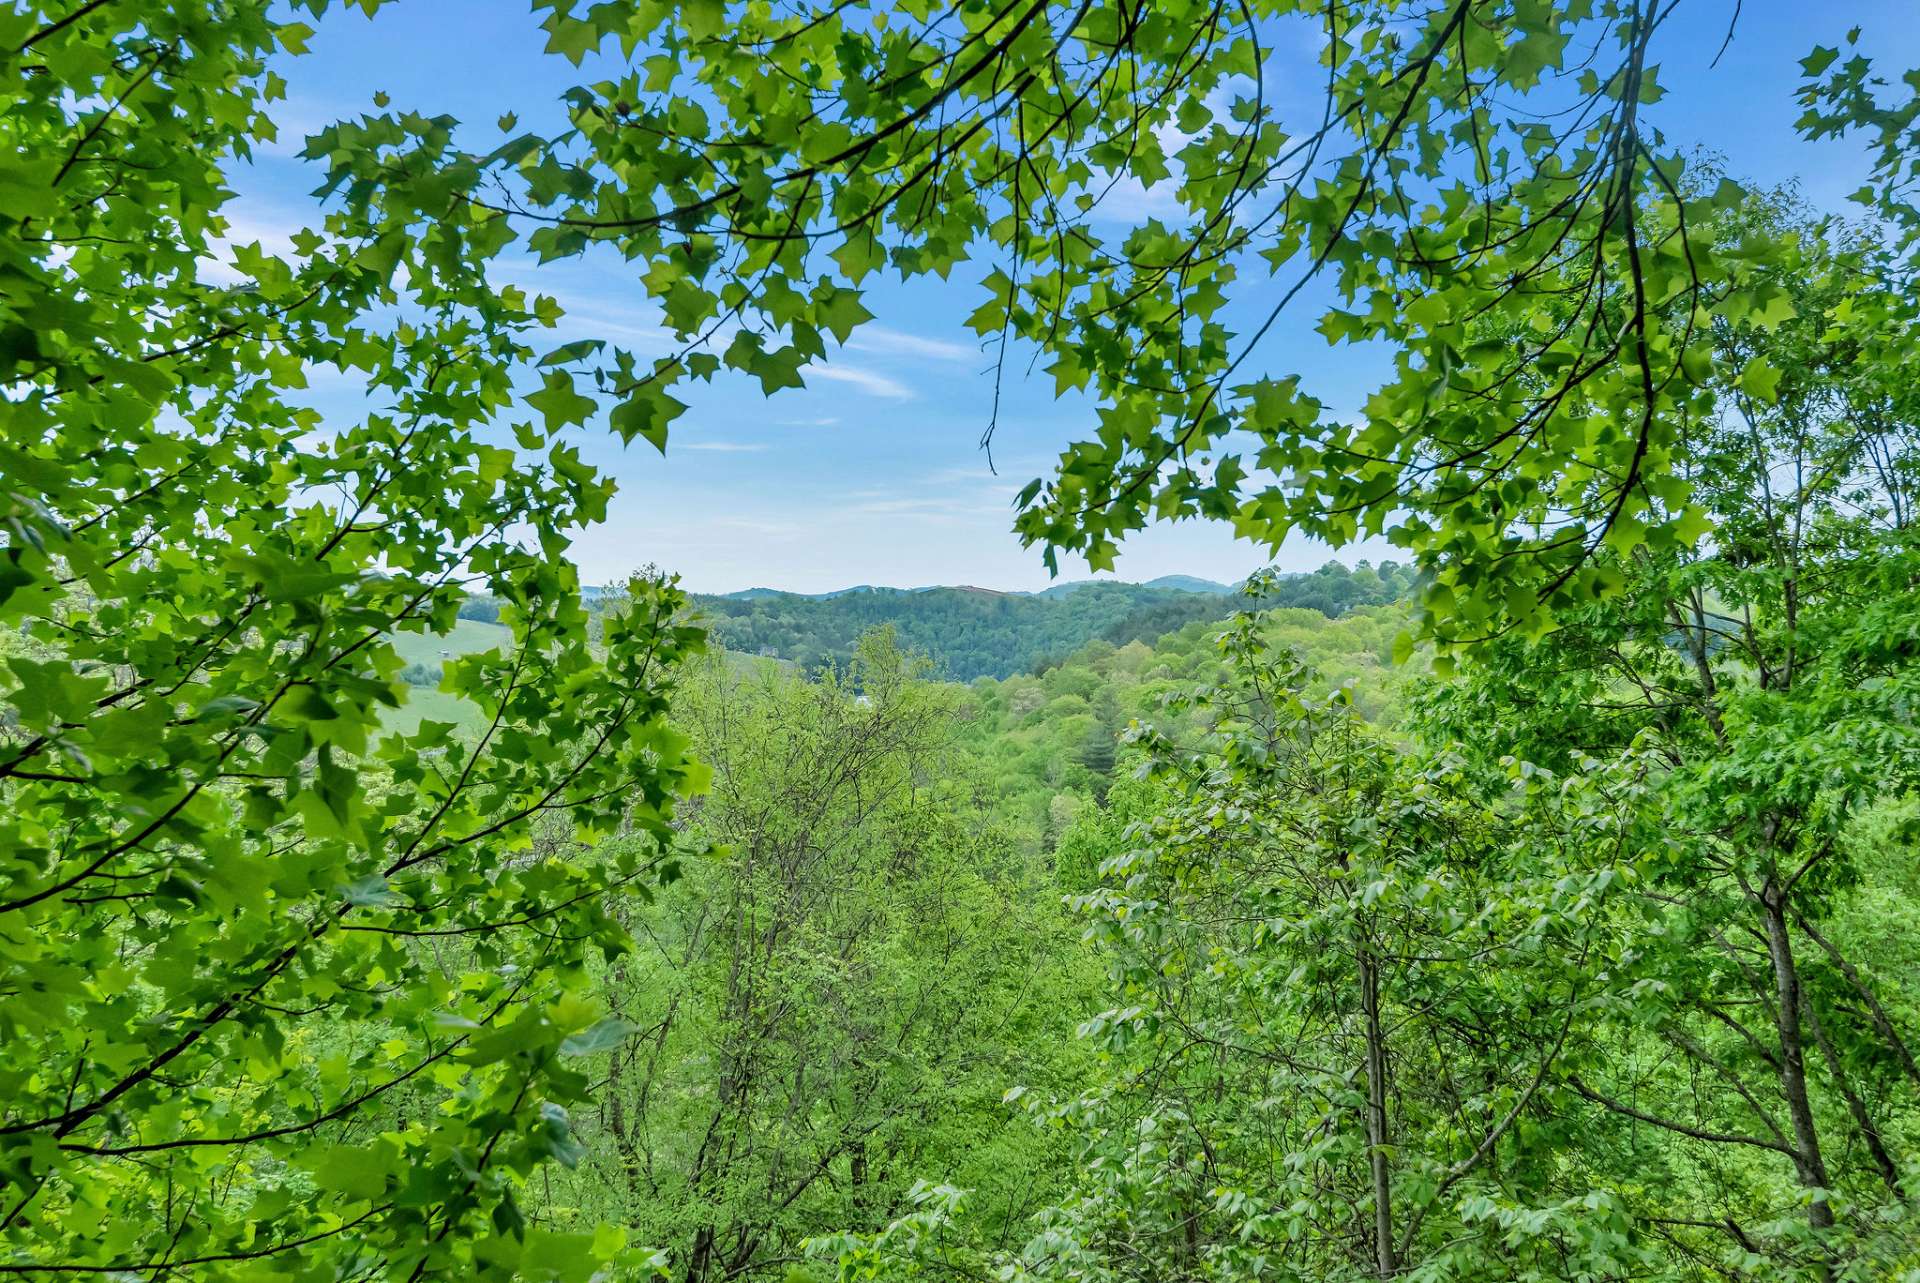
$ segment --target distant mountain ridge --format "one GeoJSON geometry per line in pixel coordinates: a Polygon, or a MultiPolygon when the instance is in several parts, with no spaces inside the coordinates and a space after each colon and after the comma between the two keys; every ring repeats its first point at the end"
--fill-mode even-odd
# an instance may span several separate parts
{"type": "MultiPolygon", "coordinates": [[[[1045,669],[1096,641],[1116,646],[1152,641],[1196,621],[1221,620],[1245,604],[1235,586],[1194,576],[1173,575],[1140,584],[1096,579],[1055,585],[1039,592],[1010,592],[969,585],[892,588],[862,585],[825,593],[797,593],[757,587],[727,594],[693,595],[696,606],[719,641],[730,650],[791,661],[805,668],[848,661],[860,636],[874,627],[892,626],[902,647],[927,653],[947,676],[963,681],[1045,669]]],[[[1269,607],[1302,607],[1334,618],[1356,607],[1388,604],[1405,594],[1412,582],[1411,572],[1388,561],[1378,566],[1331,563],[1315,572],[1282,577],[1260,604],[1269,607]]]]}
{"type": "Polygon", "coordinates": [[[1162,576],[1140,583],[1112,580],[1078,580],[1054,585],[1036,591],[994,589],[975,585],[930,585],[906,588],[894,588],[863,584],[822,592],[809,593],[759,586],[718,594],[695,594],[722,600],[749,601],[782,597],[819,601],[866,593],[923,593],[947,590],[997,596],[1028,597],[1058,597],[1091,587],[1149,588],[1228,596],[1239,591],[1240,583],[1230,584],[1195,576],[1175,574],[1162,576]]]}
{"type": "Polygon", "coordinates": [[[750,601],[767,598],[792,597],[808,600],[828,600],[852,594],[879,591],[901,591],[893,589],[878,589],[870,585],[858,585],[850,587],[817,593],[802,593],[788,590],[765,587],[754,587],[723,594],[702,594],[728,600],[750,601]]]}
{"type": "Polygon", "coordinates": [[[1229,584],[1195,576],[1175,574],[1158,577],[1147,582],[1145,586],[1173,589],[1183,591],[1229,595],[1239,592],[1245,580],[1229,584]]]}
{"type": "MultiPolygon", "coordinates": [[[[1162,576],[1137,584],[1128,584],[1124,586],[1226,596],[1237,593],[1244,581],[1229,584],[1192,575],[1174,574],[1162,576]]],[[[1032,595],[1047,596],[1062,596],[1085,588],[1120,582],[1104,580],[1079,580],[1053,585],[1032,595]]]]}

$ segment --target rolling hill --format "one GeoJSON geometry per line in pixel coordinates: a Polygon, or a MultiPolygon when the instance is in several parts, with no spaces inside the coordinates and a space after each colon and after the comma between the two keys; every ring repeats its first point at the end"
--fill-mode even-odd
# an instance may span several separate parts
{"type": "MultiPolygon", "coordinates": [[[[725,595],[696,596],[695,603],[722,644],[735,651],[781,658],[809,668],[848,660],[859,637],[874,626],[892,625],[902,645],[927,652],[950,678],[1004,677],[1045,667],[1096,639],[1115,644],[1152,640],[1194,622],[1224,618],[1245,603],[1232,586],[1190,576],[1168,576],[1144,585],[1090,580],[1058,585],[1039,593],[1005,592],[971,586],[900,589],[862,586],[833,593],[798,594],[758,588],[725,595]]],[[[1284,578],[1262,605],[1305,607],[1335,618],[1356,606],[1382,604],[1402,596],[1411,582],[1410,572],[1392,563],[1352,567],[1332,562],[1315,572],[1284,578]]]]}

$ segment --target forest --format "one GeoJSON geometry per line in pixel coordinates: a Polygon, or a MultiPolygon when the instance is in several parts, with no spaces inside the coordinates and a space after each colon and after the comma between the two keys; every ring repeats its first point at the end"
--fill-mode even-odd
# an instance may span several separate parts
{"type": "MultiPolygon", "coordinates": [[[[810,671],[825,663],[850,663],[863,635],[880,626],[893,628],[900,645],[925,652],[945,676],[964,681],[982,676],[1003,677],[1055,664],[1091,640],[1119,646],[1152,640],[1192,622],[1222,619],[1248,603],[1232,594],[1100,581],[1057,586],[1041,594],[1000,593],[974,588],[862,589],[818,597],[760,592],[745,597],[693,596],[716,641],[733,650],[789,660],[810,671]]],[[[1396,602],[1410,590],[1413,576],[1394,562],[1350,568],[1334,560],[1311,573],[1272,577],[1256,605],[1261,608],[1307,608],[1335,617],[1355,607],[1396,602]]]]}
{"type": "Polygon", "coordinates": [[[0,1276],[207,1283],[891,1283],[1761,1283],[1920,1282],[1920,73],[1896,58],[1913,20],[1795,10],[1786,78],[1723,91],[1788,108],[1794,144],[1859,170],[1846,201],[1681,146],[1683,86],[1782,12],[1709,0],[963,0],[534,0],[530,52],[573,86],[543,105],[476,69],[497,120],[399,107],[377,83],[322,120],[290,110],[308,52],[334,22],[396,22],[383,0],[0,0],[0,859],[0,1276]],[[635,540],[620,468],[667,467],[694,448],[709,389],[795,397],[926,296],[981,340],[978,446],[991,454],[1017,383],[1080,413],[1006,512],[1007,541],[1064,582],[1046,591],[695,592],[635,540]],[[1124,547],[1202,526],[1275,563],[1235,586],[1117,583],[1124,547]],[[271,154],[311,182],[302,228],[249,236],[237,188],[271,154]],[[659,324],[625,328],[565,302],[570,269],[616,283],[659,324]],[[582,582],[595,539],[646,566],[620,583],[582,582]]]}

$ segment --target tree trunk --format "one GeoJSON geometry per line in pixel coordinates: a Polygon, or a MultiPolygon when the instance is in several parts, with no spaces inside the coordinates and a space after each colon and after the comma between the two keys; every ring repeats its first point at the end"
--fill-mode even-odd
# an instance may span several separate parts
{"type": "Polygon", "coordinates": [[[1801,1185],[1822,1192],[1809,1206],[1809,1223],[1816,1229],[1828,1229],[1833,1223],[1832,1211],[1825,1197],[1829,1180],[1808,1095],[1801,1023],[1802,993],[1785,914],[1785,893],[1770,881],[1761,896],[1768,948],[1775,976],[1776,1023],[1781,1046],[1779,1074],[1783,1093],[1788,1105],[1795,1139],[1795,1161],[1801,1185]]]}
{"type": "Polygon", "coordinates": [[[1897,1196],[1902,1192],[1898,1168],[1886,1146],[1883,1137],[1864,1100],[1853,1087],[1836,1048],[1822,1026],[1813,1002],[1809,999],[1804,1010],[1807,1026],[1821,1051],[1837,1090],[1845,1101],[1878,1172],[1889,1190],[1897,1196]]]}
{"type": "Polygon", "coordinates": [[[1804,914],[1796,911],[1793,917],[1803,931],[1818,944],[1854,989],[1865,1005],[1872,1023],[1883,1039],[1888,1049],[1897,1057],[1908,1076],[1916,1085],[1920,1087],[1920,1068],[1911,1049],[1899,1033],[1864,976],[1804,914]]]}
{"type": "Polygon", "coordinates": [[[1386,1101],[1387,1083],[1385,1045],[1379,1009],[1379,984],[1376,963],[1368,947],[1363,944],[1358,953],[1359,978],[1366,1033],[1366,1068],[1367,1090],[1366,1124],[1373,1203],[1377,1274],[1382,1279],[1392,1278],[1398,1271],[1393,1224],[1389,1167],[1386,1101]]]}
{"type": "Polygon", "coordinates": [[[715,1234],[713,1226],[701,1226],[697,1233],[689,1257],[686,1279],[688,1283],[700,1283],[707,1273],[713,1250],[715,1234]]]}

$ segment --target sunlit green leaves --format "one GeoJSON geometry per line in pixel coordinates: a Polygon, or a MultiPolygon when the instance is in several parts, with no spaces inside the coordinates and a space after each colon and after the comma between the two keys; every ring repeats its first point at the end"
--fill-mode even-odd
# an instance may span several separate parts
{"type": "Polygon", "coordinates": [[[571,424],[583,423],[598,408],[595,400],[576,391],[572,376],[563,371],[552,371],[545,376],[542,389],[526,398],[527,405],[542,415],[546,429],[550,433],[571,424]]]}
{"type": "Polygon", "coordinates": [[[1571,1249],[1597,1272],[1637,1254],[1622,1207],[1577,1167],[1489,1160],[1518,1146],[1574,1148],[1571,1123],[1536,1103],[1581,1008],[1579,951],[1623,886],[1622,816],[1595,790],[1528,768],[1486,790],[1449,760],[1399,752],[1361,724],[1345,687],[1320,692],[1297,659],[1270,645],[1273,623],[1246,615],[1218,637],[1227,680],[1170,702],[1210,731],[1196,740],[1148,726],[1134,730],[1150,791],[1129,794],[1108,827],[1094,884],[1073,898],[1111,965],[1113,1006],[1082,1025],[1114,1065],[1095,1088],[1046,1112],[1084,1142],[1074,1196],[1048,1217],[1011,1272],[1016,1279],[1113,1278],[1175,1272],[1189,1259],[1222,1279],[1263,1278],[1264,1262],[1285,1253],[1306,1277],[1374,1277],[1351,1268],[1357,1236],[1370,1263],[1384,1253],[1393,1271],[1491,1279],[1547,1277],[1566,1265],[1567,1229],[1605,1211],[1608,1231],[1571,1249]],[[1496,1207],[1531,1208],[1496,1245],[1480,1237],[1496,1207]],[[1369,1045],[1391,1056],[1393,1091],[1369,1087],[1369,1045]],[[1370,1110],[1390,1142],[1377,1148],[1370,1110]],[[1203,1158],[1182,1139],[1204,1135],[1203,1158]],[[1525,1139],[1507,1134],[1524,1113],[1525,1139]]]}
{"type": "MultiPolygon", "coordinates": [[[[489,280],[489,265],[518,234],[509,220],[455,204],[453,193],[476,172],[443,118],[387,110],[318,131],[308,149],[336,198],[278,252],[220,243],[227,168],[276,135],[263,110],[286,89],[265,59],[300,51],[314,32],[253,4],[31,6],[0,16],[9,99],[0,176],[0,472],[0,801],[0,1023],[7,1031],[0,1155],[4,1256],[20,1270],[346,1277],[377,1261],[398,1276],[507,1277],[523,1263],[493,1240],[525,1230],[513,1192],[538,1162],[579,1158],[565,1111],[587,1088],[561,1051],[571,1037],[599,1046],[584,961],[625,947],[609,899],[671,861],[673,803],[701,776],[662,721],[674,666],[701,643],[670,584],[639,579],[621,617],[592,639],[566,548],[581,524],[603,517],[610,487],[566,440],[601,409],[604,344],[563,344],[542,372],[534,333],[559,320],[556,303],[489,280]],[[410,688],[393,638],[446,636],[472,585],[503,602],[501,643],[448,666],[439,696],[473,715],[396,730],[410,688]],[[326,422],[290,397],[327,366],[364,388],[362,416],[326,422]],[[522,397],[543,426],[498,430],[522,397]],[[369,198],[403,169],[394,204],[369,198]]],[[[647,1268],[618,1238],[584,1235],[552,1259],[581,1281],[617,1263],[647,1268]]],[[[660,432],[673,407],[656,402],[641,430],[660,432]]]]}
{"type": "Polygon", "coordinates": [[[1738,385],[1742,391],[1764,402],[1771,403],[1777,399],[1777,392],[1781,377],[1781,371],[1766,362],[1764,357],[1755,355],[1740,372],[1738,385]]]}
{"type": "MultiPolygon", "coordinates": [[[[1070,550],[1103,567],[1146,521],[1206,514],[1269,547],[1300,531],[1336,543],[1387,533],[1447,589],[1425,616],[1434,633],[1467,641],[1510,623],[1528,627],[1609,587],[1594,558],[1602,547],[1678,539],[1684,497],[1657,491],[1685,419],[1708,412],[1717,387],[1694,332],[1704,307],[1779,325],[1785,303],[1747,281],[1763,251],[1714,253],[1699,232],[1730,200],[1655,148],[1661,26],[1636,7],[1443,5],[1415,17],[1286,4],[1192,14],[1099,5],[1072,14],[1048,4],[969,13],[951,30],[917,9],[772,11],[542,4],[550,48],[609,76],[569,94],[575,129],[471,172],[466,200],[527,230],[544,258],[615,242],[688,353],[654,371],[660,393],[716,358],[773,392],[799,385],[825,334],[843,343],[871,315],[854,290],[882,272],[945,277],[969,257],[980,265],[960,311],[1001,363],[1033,350],[1060,395],[1085,393],[1130,425],[1075,444],[1022,506],[1015,528],[1052,562],[1070,550]],[[1317,275],[1336,289],[1317,326],[1334,343],[1384,342],[1397,356],[1359,422],[1336,420],[1315,400],[1312,372],[1263,341],[1268,309],[1317,275]],[[1266,25],[1284,18],[1325,28],[1330,101],[1345,106],[1336,125],[1284,118],[1248,77],[1278,75],[1266,25]],[[1588,48],[1586,127],[1560,138],[1525,104],[1565,88],[1559,74],[1574,48],[1588,48]],[[1114,219],[1106,202],[1122,183],[1169,201],[1177,213],[1114,219]],[[1216,445],[1234,428],[1259,436],[1259,471],[1221,470],[1216,445]],[[484,185],[497,178],[518,194],[504,205],[484,185]],[[1263,390],[1295,387],[1285,412],[1263,390]]],[[[618,431],[664,441],[661,402],[617,410],[618,431]]]]}
{"type": "Polygon", "coordinates": [[[608,425],[624,439],[631,440],[636,436],[644,438],[663,452],[666,448],[668,425],[687,409],[686,405],[667,393],[660,381],[651,381],[635,389],[612,410],[608,425]]]}
{"type": "MultiPolygon", "coordinates": [[[[1787,279],[1801,251],[1657,143],[1669,27],[1643,5],[983,6],[538,5],[549,53],[589,71],[560,131],[473,143],[459,121],[388,104],[315,131],[304,150],[323,198],[283,254],[225,242],[226,169],[277,135],[267,110],[288,88],[267,66],[314,35],[262,3],[16,5],[0,17],[9,98],[0,163],[0,616],[0,993],[6,1253],[15,1268],[147,1273],[189,1261],[295,1276],[497,1277],[524,1268],[586,1279],[625,1254],[618,1236],[541,1237],[515,1191],[537,1162],[578,1158],[567,1112],[587,1086],[567,1048],[613,1051],[579,989],[586,958],[625,947],[606,897],[671,861],[674,801],[707,781],[664,720],[674,665],[699,643],[672,588],[645,579],[595,638],[566,549],[613,494],[576,438],[594,422],[665,450],[686,380],[732,370],[777,395],[873,317],[864,288],[884,273],[958,280],[954,309],[1008,368],[1031,357],[1060,394],[1092,397],[1095,426],[1022,494],[1021,537],[1104,567],[1147,521],[1209,516],[1257,543],[1386,535],[1420,564],[1427,631],[1448,643],[1550,633],[1709,542],[1727,558],[1682,585],[1698,599],[1786,600],[1786,571],[1753,572],[1774,534],[1752,515],[1774,473],[1742,468],[1715,424],[1785,440],[1805,422],[1910,421],[1912,298],[1895,272],[1808,292],[1787,279]],[[602,253],[659,312],[674,348],[640,356],[594,337],[550,347],[558,302],[493,280],[520,237],[541,263],[602,253]],[[449,663],[437,691],[475,716],[390,729],[406,687],[392,636],[446,634],[469,584],[504,601],[507,643],[449,663]],[[1270,311],[1319,279],[1323,337],[1382,351],[1385,372],[1358,406],[1323,405],[1307,357],[1261,339],[1270,311]],[[1314,27],[1331,97],[1294,119],[1253,82],[1277,71],[1266,37],[1282,18],[1314,27]],[[373,409],[325,424],[291,397],[314,367],[355,379],[373,409]],[[1584,95],[1570,133],[1538,119],[1584,95]]],[[[1741,748],[1702,776],[1692,803],[1747,837],[1783,797],[1815,831],[1875,783],[1859,762],[1903,759],[1903,582],[1893,573],[1815,621],[1837,663],[1800,705],[1765,689],[1724,709],[1741,748]]],[[[1869,132],[1874,170],[1861,195],[1911,249],[1915,81],[1877,75],[1855,36],[1804,61],[1807,133],[1869,132]]],[[[1360,755],[1316,806],[1353,852],[1387,852],[1351,782],[1410,799],[1393,825],[1508,823],[1360,755]]],[[[1604,1253],[1616,1204],[1576,1192],[1541,1208],[1465,1198],[1452,1225],[1579,1242],[1600,1277],[1634,1272],[1604,1253]]],[[[1862,539],[1839,515],[1906,500],[1907,466],[1822,438],[1822,462],[1846,461],[1820,535],[1862,539]]],[[[1363,885],[1276,924],[1475,901],[1395,860],[1363,885]]],[[[1206,850],[1273,761],[1243,734],[1177,843],[1206,850]]],[[[1584,825],[1526,867],[1594,849],[1622,779],[1566,794],[1584,825]]],[[[1490,897],[1545,940],[1574,920],[1524,877],[1490,897]]],[[[1763,610],[1752,672],[1807,671],[1763,610]]],[[[1309,993],[1337,964],[1295,944],[1309,993]]],[[[1131,1000],[1112,1028],[1142,1034],[1150,1004],[1131,1000]]],[[[1315,1190],[1298,1216],[1352,1220],[1315,1190]]]]}

